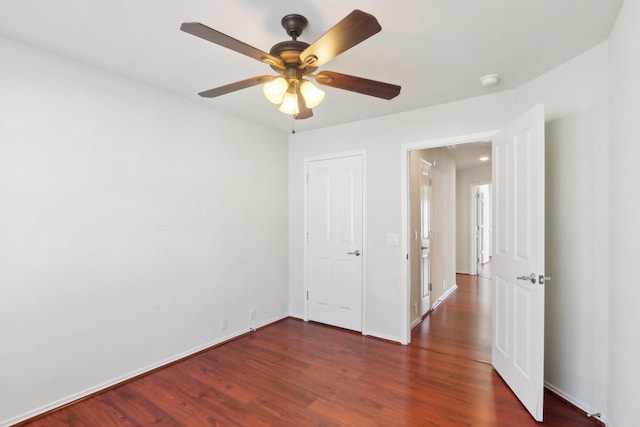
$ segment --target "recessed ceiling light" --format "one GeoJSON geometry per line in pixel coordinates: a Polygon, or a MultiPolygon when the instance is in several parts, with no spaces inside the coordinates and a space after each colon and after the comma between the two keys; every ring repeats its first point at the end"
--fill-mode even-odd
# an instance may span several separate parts
{"type": "Polygon", "coordinates": [[[490,158],[486,156],[482,156],[484,157],[480,157],[479,160],[484,162],[489,160],[490,158]]]}
{"type": "Polygon", "coordinates": [[[489,87],[494,85],[498,83],[500,78],[501,77],[497,74],[489,74],[482,77],[481,76],[480,83],[485,87],[489,87]]]}

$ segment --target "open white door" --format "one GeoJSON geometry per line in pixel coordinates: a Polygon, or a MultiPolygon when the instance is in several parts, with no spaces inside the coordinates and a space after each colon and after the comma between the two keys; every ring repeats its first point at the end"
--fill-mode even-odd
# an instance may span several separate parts
{"type": "Polygon", "coordinates": [[[492,364],[497,371],[537,421],[543,421],[544,339],[544,115],[543,105],[538,105],[494,137],[492,146],[494,222],[493,299],[492,364]]]}
{"type": "Polygon", "coordinates": [[[307,287],[308,319],[315,321],[357,331],[362,331],[363,280],[363,160],[360,155],[308,162],[307,207],[307,287]]]}

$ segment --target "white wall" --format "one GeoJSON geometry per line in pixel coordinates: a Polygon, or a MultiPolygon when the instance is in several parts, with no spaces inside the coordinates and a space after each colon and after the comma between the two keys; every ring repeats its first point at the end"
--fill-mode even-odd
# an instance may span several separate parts
{"type": "Polygon", "coordinates": [[[609,282],[610,343],[608,397],[610,425],[616,427],[636,425],[638,421],[637,398],[640,394],[640,337],[637,331],[640,320],[640,171],[637,164],[640,157],[640,143],[636,126],[640,117],[640,45],[640,1],[627,0],[623,6],[609,41],[610,127],[610,182],[609,253],[610,269],[609,282]]]}
{"type": "Polygon", "coordinates": [[[547,147],[546,155],[547,169],[546,200],[546,273],[552,278],[546,288],[546,378],[552,385],[566,392],[569,398],[590,412],[604,412],[606,408],[607,320],[607,208],[607,144],[606,127],[602,123],[607,114],[597,107],[563,119],[549,122],[546,129],[547,147]],[[566,356],[573,355],[576,348],[582,348],[582,354],[569,360],[566,356]]]}
{"type": "Polygon", "coordinates": [[[287,315],[287,143],[284,135],[204,107],[1,38],[2,65],[0,73],[0,319],[0,425],[6,425],[189,352],[249,329],[249,308],[256,308],[255,327],[287,315]],[[228,330],[220,330],[221,318],[228,318],[228,330]]]}
{"type": "Polygon", "coordinates": [[[458,171],[456,181],[456,271],[460,273],[467,274],[471,274],[471,220],[471,185],[476,184],[490,183],[492,179],[492,175],[491,164],[477,168],[458,171]]]}

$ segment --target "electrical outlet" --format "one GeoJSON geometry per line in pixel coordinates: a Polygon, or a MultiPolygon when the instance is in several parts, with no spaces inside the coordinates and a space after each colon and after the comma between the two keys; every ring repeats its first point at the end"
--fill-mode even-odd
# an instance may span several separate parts
{"type": "Polygon", "coordinates": [[[226,330],[228,327],[228,320],[227,318],[223,318],[221,322],[221,330],[226,330]]]}
{"type": "Polygon", "coordinates": [[[250,308],[249,311],[249,320],[255,320],[255,310],[254,308],[250,308]]]}

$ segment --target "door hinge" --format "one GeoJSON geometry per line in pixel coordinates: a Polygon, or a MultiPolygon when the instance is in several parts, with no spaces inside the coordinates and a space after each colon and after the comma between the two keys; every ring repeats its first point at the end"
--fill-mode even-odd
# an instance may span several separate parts
{"type": "Polygon", "coordinates": [[[432,290],[432,282],[429,282],[428,287],[428,291],[431,292],[432,290]]]}
{"type": "Polygon", "coordinates": [[[407,254],[406,257],[407,260],[409,260],[409,254],[407,254]]]}
{"type": "Polygon", "coordinates": [[[307,289],[306,294],[306,299],[309,300],[309,292],[307,289]]]}
{"type": "Polygon", "coordinates": [[[306,175],[306,181],[308,185],[309,182],[309,174],[306,175]]]}

